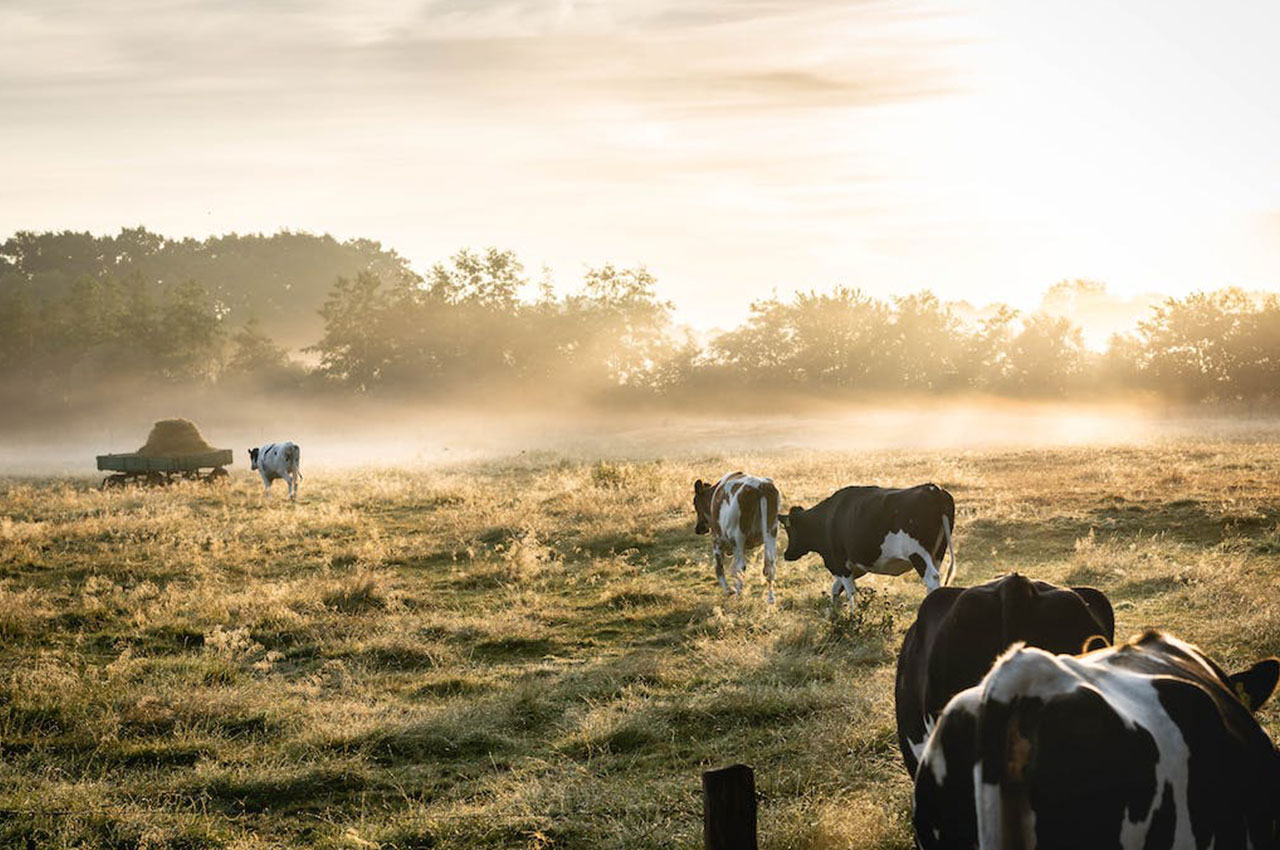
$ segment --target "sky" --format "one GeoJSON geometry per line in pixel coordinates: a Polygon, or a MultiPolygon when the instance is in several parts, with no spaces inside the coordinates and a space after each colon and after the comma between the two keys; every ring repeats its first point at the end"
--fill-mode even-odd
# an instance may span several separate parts
{"type": "Polygon", "coordinates": [[[881,297],[929,288],[944,298],[1032,307],[1056,280],[1101,280],[1120,297],[1221,287],[1280,289],[1280,51],[1274,50],[1280,4],[1175,0],[977,0],[949,3],[812,0],[372,0],[360,3],[331,0],[0,0],[0,232],[71,229],[107,233],[138,224],[173,237],[290,229],[378,239],[423,270],[464,246],[513,248],[532,272],[549,265],[558,286],[571,289],[588,266],[647,264],[682,320],[697,327],[729,327],[746,316],[752,299],[852,284],[881,297]]]}

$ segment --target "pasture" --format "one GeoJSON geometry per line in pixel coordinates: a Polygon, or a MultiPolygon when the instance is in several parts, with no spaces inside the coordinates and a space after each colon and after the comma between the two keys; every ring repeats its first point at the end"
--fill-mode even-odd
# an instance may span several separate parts
{"type": "MultiPolygon", "coordinates": [[[[1063,584],[1090,584],[1108,592],[1116,608],[1118,637],[1158,624],[1203,647],[1229,671],[1280,650],[1280,441],[1175,439],[1127,447],[925,452],[779,452],[594,462],[541,453],[408,471],[307,468],[296,505],[276,493],[268,505],[241,461],[229,486],[99,492],[91,479],[0,480],[0,846],[442,848],[693,848],[701,845],[699,771],[741,760],[756,767],[762,848],[909,848],[910,787],[896,747],[892,691],[896,650],[925,590],[916,576],[861,579],[858,615],[828,618],[829,577],[817,557],[779,565],[776,609],[765,605],[757,550],[740,600],[726,600],[715,585],[706,538],[693,535],[692,482],[738,468],[774,477],[786,505],[811,504],[847,482],[905,485],[934,480],[957,498],[958,584],[976,584],[1011,570],[1063,584]]],[[[1271,734],[1280,733],[1280,711],[1271,704],[1260,715],[1271,734]]]]}

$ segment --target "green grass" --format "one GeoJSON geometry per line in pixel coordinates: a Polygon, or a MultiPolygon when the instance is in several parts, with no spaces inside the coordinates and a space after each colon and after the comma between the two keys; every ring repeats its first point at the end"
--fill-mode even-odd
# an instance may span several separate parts
{"type": "MultiPolygon", "coordinates": [[[[757,555],[746,578],[746,599],[727,601],[715,586],[706,539],[692,535],[691,483],[738,467],[774,476],[787,503],[810,504],[843,483],[938,483],[956,494],[959,583],[979,583],[1011,569],[1059,583],[1090,583],[1112,594],[1122,635],[1160,625],[1202,646],[1230,670],[1280,648],[1280,444],[1202,441],[1129,448],[899,455],[784,452],[746,456],[587,463],[546,455],[419,471],[309,472],[298,504],[264,500],[247,476],[222,489],[191,485],[156,491],[99,492],[81,480],[0,480],[0,810],[0,846],[166,847],[656,848],[701,846],[699,771],[741,760],[756,767],[763,848],[908,848],[910,788],[895,745],[892,690],[895,653],[924,590],[915,577],[865,579],[857,617],[827,618],[825,571],[814,557],[779,567],[777,608],[765,605],[757,555]]],[[[1280,730],[1280,712],[1270,705],[1260,715],[1270,731],[1280,730]]]]}

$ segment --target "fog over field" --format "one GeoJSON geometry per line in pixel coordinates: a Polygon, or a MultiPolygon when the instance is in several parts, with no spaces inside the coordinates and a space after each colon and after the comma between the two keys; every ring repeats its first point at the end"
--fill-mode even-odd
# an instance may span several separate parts
{"type": "Polygon", "coordinates": [[[587,405],[538,408],[514,399],[509,406],[398,404],[363,399],[277,404],[261,397],[218,400],[189,398],[126,403],[80,420],[49,422],[0,434],[0,474],[93,476],[95,455],[136,451],[155,419],[182,417],[195,421],[213,446],[235,450],[234,471],[247,471],[247,449],[269,441],[291,440],[303,446],[303,470],[398,467],[418,468],[531,453],[551,454],[573,459],[646,459],[730,454],[739,452],[1024,449],[1063,446],[1117,446],[1184,438],[1252,438],[1280,435],[1280,418],[1202,414],[1194,417],[1148,405],[1041,403],[988,399],[953,400],[921,399],[885,404],[814,406],[789,411],[787,402],[738,403],[710,406],[705,410],[605,410],[587,405]]]}

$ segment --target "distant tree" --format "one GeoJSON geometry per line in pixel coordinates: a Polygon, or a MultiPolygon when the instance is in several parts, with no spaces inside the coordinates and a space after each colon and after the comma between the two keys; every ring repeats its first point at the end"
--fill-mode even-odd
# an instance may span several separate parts
{"type": "Polygon", "coordinates": [[[1236,322],[1233,333],[1226,342],[1226,358],[1232,365],[1232,386],[1238,398],[1248,401],[1277,397],[1280,393],[1280,300],[1275,296],[1267,296],[1256,308],[1242,312],[1236,322]]]}
{"type": "Polygon", "coordinates": [[[296,348],[315,341],[322,327],[317,314],[335,277],[352,277],[363,270],[389,280],[410,271],[405,260],[374,241],[357,239],[340,242],[332,237],[285,231],[274,234],[228,234],[203,240],[166,238],[140,227],[122,229],[117,235],[100,236],[79,232],[18,232],[0,244],[0,292],[21,286],[38,303],[64,297],[77,282],[86,278],[100,281],[138,276],[161,297],[160,289],[194,279],[225,307],[227,320],[236,325],[254,315],[271,327],[279,343],[296,348]]]}
{"type": "Polygon", "coordinates": [[[1195,293],[1182,299],[1170,298],[1153,310],[1153,316],[1139,324],[1138,334],[1143,346],[1142,368],[1150,383],[1156,390],[1169,397],[1190,401],[1230,398],[1236,394],[1233,380],[1238,362],[1238,352],[1232,347],[1242,316],[1250,307],[1248,298],[1240,290],[1231,289],[1213,293],[1195,293]]]}
{"type": "Polygon", "coordinates": [[[1009,343],[1008,356],[1010,367],[1006,377],[1009,387],[1022,395],[1039,396],[1064,396],[1071,390],[1083,370],[1086,352],[1083,342],[1081,329],[1068,320],[1037,313],[1028,317],[1022,328],[1009,343]]]}
{"type": "Polygon", "coordinates": [[[379,384],[387,366],[394,358],[395,341],[385,337],[382,332],[392,302],[382,280],[372,273],[361,272],[353,279],[339,277],[320,311],[325,323],[324,335],[312,349],[320,354],[320,370],[324,375],[339,380],[357,391],[367,391],[379,384]]]}
{"type": "Polygon", "coordinates": [[[929,291],[893,298],[893,321],[883,354],[892,360],[896,384],[905,389],[933,391],[956,389],[960,384],[960,376],[963,335],[959,320],[946,305],[929,291]]]}
{"type": "Polygon", "coordinates": [[[711,362],[722,366],[739,382],[752,382],[769,386],[779,386],[795,380],[794,374],[790,374],[797,349],[795,330],[791,323],[789,306],[775,296],[751,303],[748,318],[744,324],[716,336],[710,344],[711,362]]]}
{"type": "Polygon", "coordinates": [[[226,310],[202,285],[194,281],[186,281],[165,288],[165,295],[154,332],[158,337],[152,344],[157,371],[165,377],[176,379],[208,379],[217,374],[225,340],[225,329],[222,323],[226,310]]]}
{"type": "Polygon", "coordinates": [[[433,266],[427,276],[426,286],[432,296],[448,303],[469,303],[504,311],[513,311],[517,303],[520,289],[527,284],[523,266],[514,253],[490,247],[480,254],[465,248],[451,257],[448,264],[440,263],[433,266]]]}
{"type": "Polygon", "coordinates": [[[287,380],[296,381],[301,378],[301,371],[290,360],[287,352],[263,332],[257,318],[251,318],[233,335],[231,353],[221,375],[234,380],[255,380],[275,384],[283,383],[287,380]]]}
{"type": "Polygon", "coordinates": [[[1013,327],[1019,315],[1017,311],[1005,305],[998,305],[993,313],[978,321],[977,326],[963,333],[958,347],[957,362],[957,382],[959,386],[985,391],[1004,391],[1009,385],[1013,368],[1010,356],[1010,347],[1014,334],[1013,327]]]}
{"type": "Polygon", "coordinates": [[[646,376],[667,353],[670,347],[667,333],[672,305],[656,296],[656,279],[645,267],[621,268],[606,264],[588,270],[584,278],[581,295],[567,297],[566,308],[579,326],[579,362],[585,357],[589,369],[604,383],[621,385],[646,383],[646,376]]]}

